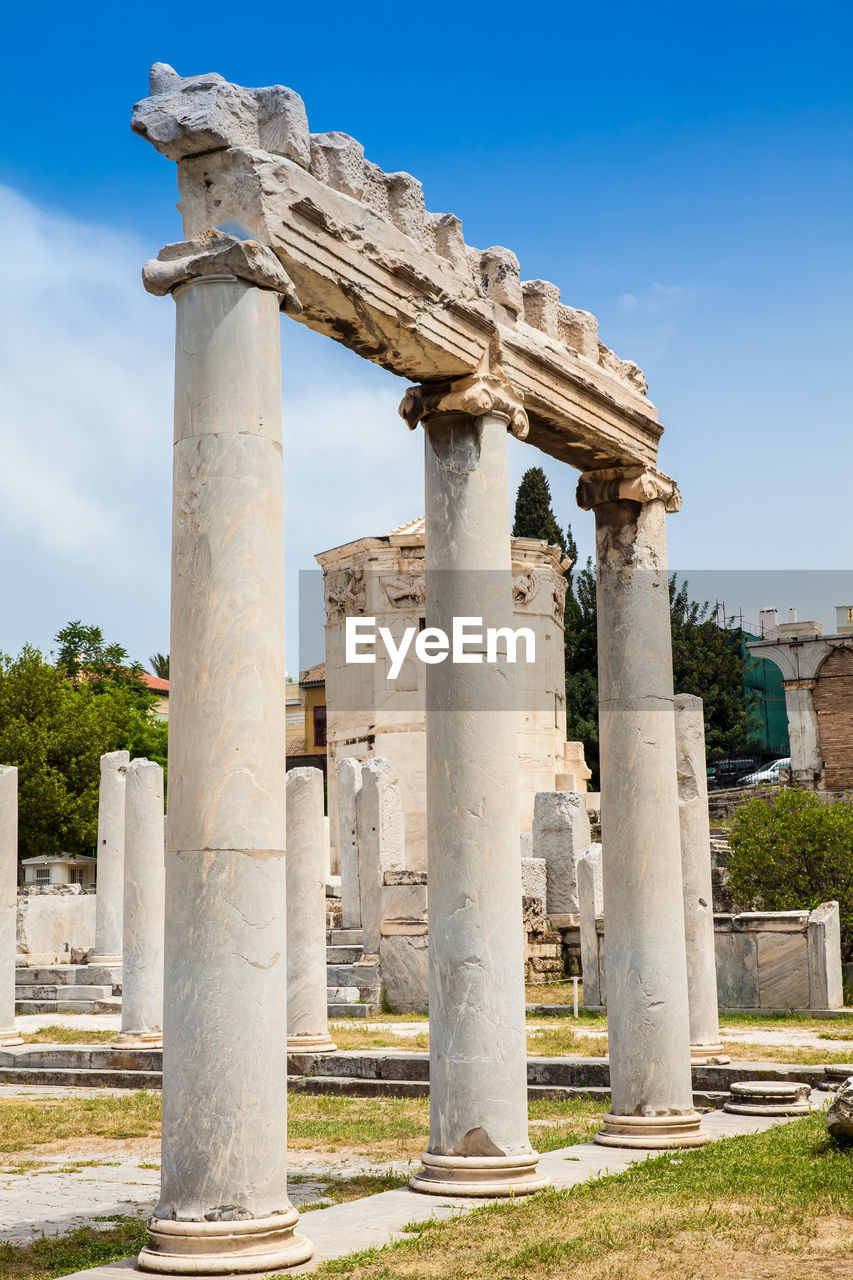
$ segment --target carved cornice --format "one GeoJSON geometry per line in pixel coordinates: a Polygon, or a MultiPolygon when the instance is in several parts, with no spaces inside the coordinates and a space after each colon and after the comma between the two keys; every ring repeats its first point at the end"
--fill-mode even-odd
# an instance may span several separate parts
{"type": "Polygon", "coordinates": [[[302,308],[291,280],[275,255],[270,249],[254,240],[242,240],[215,229],[209,229],[190,241],[166,245],[155,259],[149,260],[142,269],[142,280],[147,291],[159,297],[169,293],[189,280],[206,277],[231,275],[260,288],[276,292],[282,297],[281,308],[291,314],[298,314],[302,308]]]}
{"type": "Polygon", "coordinates": [[[521,440],[528,434],[528,421],[521,397],[507,381],[492,374],[475,373],[461,378],[436,384],[419,385],[408,389],[398,411],[413,431],[425,417],[443,413],[464,413],[478,418],[487,414],[499,414],[509,419],[509,430],[521,440]]]}
{"type": "Polygon", "coordinates": [[[577,489],[577,502],[582,509],[589,510],[604,503],[627,500],[642,503],[658,500],[664,501],[666,512],[675,513],[681,509],[681,496],[676,483],[668,476],[654,469],[637,466],[584,472],[579,479],[577,489]]]}

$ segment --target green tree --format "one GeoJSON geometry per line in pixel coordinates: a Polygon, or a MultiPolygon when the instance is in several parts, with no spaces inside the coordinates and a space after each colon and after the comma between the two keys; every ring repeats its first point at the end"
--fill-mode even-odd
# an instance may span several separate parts
{"type": "Polygon", "coordinates": [[[522,477],[517,493],[512,537],[542,539],[561,548],[563,552],[567,552],[567,542],[552,510],[549,484],[542,467],[534,467],[527,470],[522,477]]]}
{"type": "Polygon", "coordinates": [[[151,720],[131,690],[120,685],[69,680],[64,666],[54,666],[34,647],[26,645],[16,658],[0,654],[0,760],[19,769],[19,850],[22,858],[44,853],[93,851],[96,843],[100,755],[111,750],[128,749],[133,757],[144,755],[166,765],[167,727],[151,720]]]}
{"type": "Polygon", "coordinates": [[[153,673],[158,679],[169,680],[169,655],[158,652],[150,656],[149,660],[149,664],[153,673]]]}
{"type": "Polygon", "coordinates": [[[853,800],[850,796],[827,805],[816,793],[789,787],[769,799],[751,798],[734,813],[729,839],[731,854],[728,864],[728,886],[735,900],[745,908],[756,906],[763,910],[811,910],[826,901],[835,900],[839,902],[842,958],[853,959],[853,800]]]}
{"type": "Polygon", "coordinates": [[[144,666],[138,661],[132,660],[125,649],[117,643],[106,643],[101,627],[88,626],[77,620],[69,623],[57,633],[55,640],[60,646],[57,655],[57,665],[78,686],[86,682],[95,694],[114,693],[118,689],[124,689],[144,714],[149,711],[155,700],[150,693],[144,679],[144,666]]]}

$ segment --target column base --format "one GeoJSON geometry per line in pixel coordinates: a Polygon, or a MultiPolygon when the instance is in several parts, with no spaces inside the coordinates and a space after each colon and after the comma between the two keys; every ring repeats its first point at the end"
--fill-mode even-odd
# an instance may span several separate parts
{"type": "Polygon", "coordinates": [[[123,959],[121,955],[92,955],[87,963],[91,966],[119,966],[123,964],[123,959]]]}
{"type": "Polygon", "coordinates": [[[721,1065],[730,1063],[731,1058],[724,1053],[722,1042],[705,1044],[690,1044],[690,1057],[691,1065],[721,1065]]]}
{"type": "Polygon", "coordinates": [[[262,1218],[228,1222],[185,1221],[150,1218],[148,1226],[151,1241],[138,1255],[138,1265],[142,1270],[169,1275],[219,1275],[276,1271],[302,1264],[313,1256],[313,1246],[306,1238],[294,1232],[299,1215],[292,1206],[285,1212],[262,1218]]]}
{"type": "Polygon", "coordinates": [[[114,1043],[117,1047],[131,1047],[162,1048],[163,1044],[162,1030],[132,1032],[120,1031],[114,1043]]]}
{"type": "Polygon", "coordinates": [[[600,1145],[629,1148],[650,1149],[660,1149],[703,1146],[711,1140],[710,1135],[700,1129],[701,1116],[697,1111],[684,1114],[652,1116],[625,1116],[609,1114],[604,1115],[604,1128],[594,1135],[594,1142],[600,1145]]]}
{"type": "Polygon", "coordinates": [[[550,1178],[537,1171],[538,1153],[532,1152],[515,1156],[462,1156],[442,1155],[425,1152],[421,1156],[423,1167],[409,1181],[410,1188],[415,1191],[429,1194],[471,1197],[502,1197],[532,1194],[550,1185],[550,1178]]]}
{"type": "Polygon", "coordinates": [[[287,1053],[319,1053],[336,1051],[337,1047],[331,1036],[327,1033],[314,1035],[310,1034],[299,1034],[287,1037],[287,1053]]]}
{"type": "Polygon", "coordinates": [[[24,1040],[14,1027],[4,1030],[0,1028],[0,1047],[6,1047],[24,1044],[24,1040]]]}

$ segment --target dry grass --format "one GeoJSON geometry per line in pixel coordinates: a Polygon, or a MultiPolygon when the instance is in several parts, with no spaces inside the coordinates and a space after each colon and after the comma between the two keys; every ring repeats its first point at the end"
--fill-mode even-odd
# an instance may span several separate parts
{"type": "Polygon", "coordinates": [[[694,1152],[671,1154],[637,1164],[620,1176],[598,1179],[562,1192],[546,1192],[525,1201],[491,1205],[462,1218],[411,1224],[409,1241],[325,1263],[317,1274],[361,1280],[570,1280],[743,1280],[853,1278],[853,1148],[840,1147],[828,1139],[821,1115],[754,1136],[730,1139],[694,1152]]]}
{"type": "Polygon", "coordinates": [[[330,1034],[339,1050],[364,1049],[388,1049],[418,1051],[427,1050],[429,1046],[429,1035],[427,1030],[413,1034],[396,1034],[392,1030],[378,1031],[352,1025],[342,1026],[338,1022],[330,1030],[330,1034]]]}
{"type": "Polygon", "coordinates": [[[60,1097],[31,1099],[18,1097],[0,1099],[0,1152],[15,1152],[64,1139],[97,1137],[111,1139],[158,1137],[160,1129],[161,1101],[159,1094],[140,1091],[124,1095],[74,1098],[60,1097]]]}
{"type": "Polygon", "coordinates": [[[57,1024],[42,1027],[34,1031],[22,1033],[22,1037],[25,1043],[30,1044],[46,1043],[51,1044],[93,1045],[113,1043],[117,1038],[118,1031],[92,1029],[92,1030],[65,1027],[57,1024]]]}

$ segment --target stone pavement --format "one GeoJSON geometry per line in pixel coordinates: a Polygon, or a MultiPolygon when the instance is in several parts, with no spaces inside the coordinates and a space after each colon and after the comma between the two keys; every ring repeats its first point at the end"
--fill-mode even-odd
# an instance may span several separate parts
{"type": "MultiPolygon", "coordinates": [[[[314,1211],[302,1218],[298,1229],[310,1239],[315,1249],[314,1258],[291,1273],[300,1274],[313,1271],[325,1260],[374,1246],[378,1247],[404,1237],[406,1224],[431,1218],[441,1219],[467,1212],[481,1205],[484,1201],[419,1194],[404,1188],[381,1193],[359,1200],[314,1211]]],[[[619,1173],[636,1162],[664,1153],[639,1150],[607,1148],[589,1142],[543,1154],[539,1165],[557,1188],[567,1188],[601,1175],[619,1173]]],[[[760,1132],[786,1120],[772,1118],[738,1116],[717,1111],[703,1116],[703,1126],[716,1138],[760,1132]]],[[[134,1258],[76,1273],[66,1280],[131,1280],[131,1276],[143,1277],[136,1267],[134,1258]]],[[[671,1160],[682,1159],[677,1149],[669,1153],[671,1160]]],[[[825,1101],[819,1096],[812,1095],[815,1101],[825,1101]]]]}

